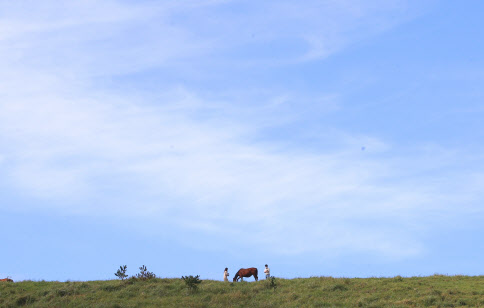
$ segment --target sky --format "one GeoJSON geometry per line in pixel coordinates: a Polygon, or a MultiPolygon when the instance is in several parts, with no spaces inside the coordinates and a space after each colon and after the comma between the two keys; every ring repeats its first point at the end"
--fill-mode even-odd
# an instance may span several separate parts
{"type": "Polygon", "coordinates": [[[142,264],[161,278],[200,275],[201,279],[222,280],[225,266],[233,276],[239,268],[258,267],[261,272],[267,262],[273,276],[287,278],[318,276],[371,277],[484,274],[484,120],[484,1],[459,1],[354,0],[262,1],[215,0],[175,1],[82,0],[78,1],[0,1],[0,248],[0,276],[20,280],[111,280],[121,264],[128,267],[127,275],[135,275],[142,264]]]}

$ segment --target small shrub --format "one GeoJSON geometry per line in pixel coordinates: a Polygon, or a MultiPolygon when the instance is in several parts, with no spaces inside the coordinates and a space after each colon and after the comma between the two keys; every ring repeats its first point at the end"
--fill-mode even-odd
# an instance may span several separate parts
{"type": "Polygon", "coordinates": [[[89,289],[90,287],[88,283],[84,282],[82,282],[79,286],[78,288],[81,289],[89,289]]]}
{"type": "Polygon", "coordinates": [[[17,299],[16,302],[17,305],[20,306],[28,305],[34,303],[36,299],[33,297],[29,295],[25,295],[27,296],[22,296],[17,299]]]}
{"type": "Polygon", "coordinates": [[[119,279],[123,280],[129,276],[126,273],[127,269],[127,265],[123,265],[125,266],[120,266],[120,270],[119,268],[115,274],[119,279]]]}
{"type": "Polygon", "coordinates": [[[403,281],[403,278],[399,275],[394,277],[394,281],[399,282],[403,281]]]}
{"type": "Polygon", "coordinates": [[[143,266],[139,267],[140,271],[136,276],[138,279],[147,280],[149,279],[156,278],[156,276],[153,272],[149,272],[146,267],[145,265],[141,265],[143,266]]]}
{"type": "Polygon", "coordinates": [[[71,295],[71,292],[68,290],[64,289],[60,289],[56,291],[56,293],[59,297],[63,297],[69,295],[71,295]]]}
{"type": "Polygon", "coordinates": [[[345,285],[341,284],[336,284],[332,286],[326,288],[326,290],[331,291],[346,291],[347,289],[347,287],[345,285]]]}
{"type": "Polygon", "coordinates": [[[270,289],[271,289],[275,290],[277,287],[276,277],[273,276],[272,275],[268,281],[267,287],[270,289]]]}
{"type": "Polygon", "coordinates": [[[195,276],[189,275],[191,276],[182,276],[182,278],[184,281],[188,290],[191,292],[193,292],[197,291],[198,287],[198,283],[199,285],[202,281],[199,279],[199,275],[195,276]]]}
{"type": "Polygon", "coordinates": [[[425,298],[423,302],[424,306],[431,306],[435,305],[435,303],[439,300],[436,297],[432,296],[425,298]]]}

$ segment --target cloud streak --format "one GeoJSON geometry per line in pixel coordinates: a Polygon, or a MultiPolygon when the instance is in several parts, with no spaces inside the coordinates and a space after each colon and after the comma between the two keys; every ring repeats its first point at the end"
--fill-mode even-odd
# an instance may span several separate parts
{"type": "MultiPolygon", "coordinates": [[[[342,147],[327,153],[314,153],[297,150],[273,142],[251,143],[254,130],[250,123],[238,123],[234,118],[230,123],[217,117],[203,121],[191,118],[186,109],[159,107],[135,103],[119,97],[96,96],[91,93],[91,99],[48,98],[34,102],[20,100],[1,104],[2,140],[10,140],[4,152],[7,173],[13,184],[38,197],[56,201],[62,211],[95,215],[137,215],[141,212],[152,219],[162,219],[170,211],[180,211],[170,220],[182,227],[196,226],[207,233],[224,230],[248,241],[261,238],[261,245],[273,245],[275,250],[298,252],[317,250],[359,249],[398,255],[411,255],[420,251],[420,246],[408,232],[382,232],[382,228],[392,230],[395,225],[408,229],[417,220],[424,220],[436,203],[450,197],[437,195],[440,185],[432,185],[426,177],[412,184],[400,179],[406,172],[406,165],[416,162],[399,159],[399,171],[393,160],[381,157],[391,148],[380,140],[341,135],[342,147]],[[379,219],[394,224],[375,227],[355,227],[351,220],[379,219]],[[364,141],[369,149],[363,153],[359,152],[358,141],[364,141]],[[253,224],[259,226],[256,232],[246,231],[253,224]],[[111,190],[116,190],[116,197],[105,194],[111,190]],[[245,219],[249,212],[251,217],[249,222],[245,219]]],[[[186,97],[172,97],[168,106],[175,106],[186,97]]],[[[421,169],[428,161],[413,167],[421,169]]],[[[441,167],[436,159],[433,168],[441,167]]],[[[446,206],[439,203],[439,210],[446,206]]]]}

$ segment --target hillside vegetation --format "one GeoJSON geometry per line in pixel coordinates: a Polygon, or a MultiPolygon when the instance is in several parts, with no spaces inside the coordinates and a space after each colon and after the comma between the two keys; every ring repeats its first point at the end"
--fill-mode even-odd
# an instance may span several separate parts
{"type": "Polygon", "coordinates": [[[78,282],[64,282],[28,281],[0,284],[0,307],[30,306],[35,307],[457,307],[461,306],[484,307],[484,276],[451,276],[435,275],[428,277],[419,277],[403,278],[398,276],[393,278],[341,278],[319,277],[292,279],[276,279],[272,287],[269,281],[228,283],[219,281],[204,280],[195,291],[189,291],[182,279],[151,279],[143,281],[138,279],[78,282]]]}

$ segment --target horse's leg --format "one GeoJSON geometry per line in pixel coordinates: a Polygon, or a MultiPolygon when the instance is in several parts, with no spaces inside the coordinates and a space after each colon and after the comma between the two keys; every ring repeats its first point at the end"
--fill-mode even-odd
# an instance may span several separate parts
{"type": "Polygon", "coordinates": [[[254,275],[255,281],[258,281],[258,277],[255,273],[254,275]]]}
{"type": "Polygon", "coordinates": [[[243,281],[243,277],[239,278],[242,280],[240,281],[243,281]]]}

